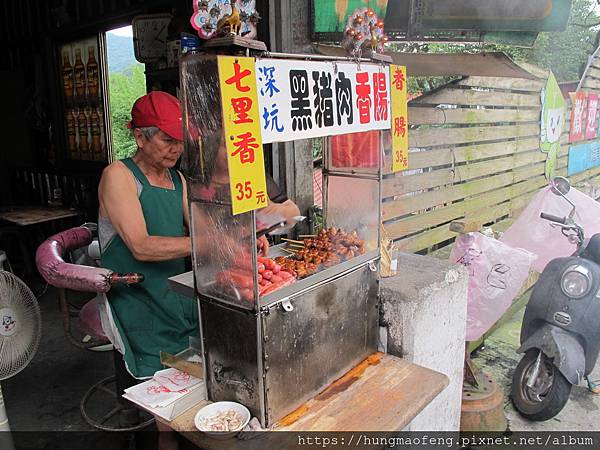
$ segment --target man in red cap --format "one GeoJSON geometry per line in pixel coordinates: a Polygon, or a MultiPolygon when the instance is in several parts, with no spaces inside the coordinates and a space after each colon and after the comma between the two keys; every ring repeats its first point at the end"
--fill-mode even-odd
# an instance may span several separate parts
{"type": "Polygon", "coordinates": [[[111,163],[103,172],[99,187],[99,236],[102,253],[102,266],[117,272],[138,272],[145,275],[145,281],[132,287],[115,286],[107,294],[107,312],[103,326],[109,338],[122,354],[128,372],[135,378],[148,378],[163,367],[160,361],[160,350],[175,354],[187,348],[190,336],[198,336],[198,319],[196,303],[169,290],[168,277],[185,272],[184,259],[191,254],[191,242],[188,235],[189,217],[185,179],[174,167],[183,150],[183,128],[180,101],[165,92],[155,91],[141,97],[132,106],[130,127],[137,145],[137,150],[133,157],[111,163]]]}

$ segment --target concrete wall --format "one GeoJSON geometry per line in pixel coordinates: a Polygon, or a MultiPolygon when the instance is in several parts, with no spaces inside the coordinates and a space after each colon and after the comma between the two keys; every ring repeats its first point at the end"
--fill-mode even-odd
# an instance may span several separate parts
{"type": "Polygon", "coordinates": [[[390,354],[401,357],[409,361],[445,374],[450,378],[450,384],[408,426],[406,431],[459,431],[460,421],[463,369],[465,328],[466,320],[468,275],[464,268],[431,257],[401,253],[399,260],[398,273],[395,277],[383,278],[381,284],[381,293],[383,305],[382,321],[387,327],[387,350],[390,354]]]}

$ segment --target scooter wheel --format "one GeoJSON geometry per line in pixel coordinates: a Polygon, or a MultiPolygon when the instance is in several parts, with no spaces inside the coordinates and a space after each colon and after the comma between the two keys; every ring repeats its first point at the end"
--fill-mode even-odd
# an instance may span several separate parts
{"type": "Polygon", "coordinates": [[[541,353],[541,363],[538,375],[530,388],[527,383],[534,368],[539,353],[539,349],[531,349],[526,353],[517,366],[514,373],[511,391],[512,402],[519,413],[526,418],[535,421],[542,421],[549,420],[560,412],[568,400],[572,386],[545,354],[541,353]]]}

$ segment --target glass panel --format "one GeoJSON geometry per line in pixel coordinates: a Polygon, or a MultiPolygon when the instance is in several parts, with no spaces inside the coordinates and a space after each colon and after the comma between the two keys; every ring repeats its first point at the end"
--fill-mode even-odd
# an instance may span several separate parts
{"type": "Polygon", "coordinates": [[[368,173],[376,174],[378,171],[381,154],[379,138],[379,131],[369,131],[365,132],[348,134],[330,137],[328,145],[329,150],[328,169],[334,171],[368,173]]]}
{"type": "Polygon", "coordinates": [[[325,218],[325,226],[339,228],[349,233],[355,232],[359,239],[364,241],[364,250],[369,251],[377,249],[379,245],[378,237],[379,219],[379,184],[377,180],[366,179],[342,176],[327,176],[327,196],[325,218]]]}
{"type": "Polygon", "coordinates": [[[187,55],[182,60],[181,86],[183,91],[185,146],[181,161],[181,169],[191,180],[202,184],[208,188],[216,173],[218,178],[227,170],[227,156],[226,151],[218,158],[220,145],[222,138],[222,113],[217,61],[216,56],[187,55]]]}
{"type": "Polygon", "coordinates": [[[193,202],[191,206],[194,261],[197,293],[239,306],[250,309],[254,308],[254,281],[252,259],[252,253],[255,249],[255,242],[252,231],[252,212],[233,216],[231,210],[231,205],[200,202],[193,202]]]}

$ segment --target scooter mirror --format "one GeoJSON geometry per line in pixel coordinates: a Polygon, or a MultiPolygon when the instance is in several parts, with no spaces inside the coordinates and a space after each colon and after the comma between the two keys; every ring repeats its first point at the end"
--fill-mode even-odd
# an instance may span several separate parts
{"type": "Polygon", "coordinates": [[[557,195],[563,196],[567,194],[570,190],[570,184],[567,178],[559,176],[553,178],[550,182],[550,186],[553,193],[557,195]]]}

